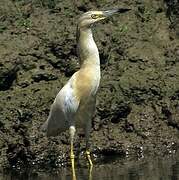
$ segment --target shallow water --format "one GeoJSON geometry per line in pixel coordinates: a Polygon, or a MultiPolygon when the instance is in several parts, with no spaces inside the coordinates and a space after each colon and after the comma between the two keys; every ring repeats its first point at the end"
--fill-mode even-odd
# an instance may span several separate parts
{"type": "MultiPolygon", "coordinates": [[[[130,160],[127,158],[123,159],[115,158],[108,157],[103,164],[98,164],[94,165],[91,177],[90,179],[89,175],[89,171],[87,167],[76,168],[76,172],[77,180],[134,180],[179,180],[179,153],[170,156],[162,157],[152,157],[148,158],[142,157],[144,158],[134,160],[130,160]]],[[[40,172],[36,173],[28,172],[18,175],[18,173],[13,173],[6,175],[1,175],[0,180],[43,180],[71,180],[71,172],[68,170],[71,168],[63,168],[56,172],[49,172],[51,173],[40,172]]]]}

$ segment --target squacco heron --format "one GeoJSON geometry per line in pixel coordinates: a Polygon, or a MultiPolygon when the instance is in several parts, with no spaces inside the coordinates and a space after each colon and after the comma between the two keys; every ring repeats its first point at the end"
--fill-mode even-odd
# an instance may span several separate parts
{"type": "Polygon", "coordinates": [[[127,11],[130,9],[112,9],[114,10],[100,11],[90,11],[85,13],[79,18],[77,26],[77,50],[80,62],[80,69],[75,73],[72,76],[65,85],[59,92],[56,97],[51,107],[49,115],[47,120],[44,124],[42,129],[46,131],[47,136],[55,136],[64,131],[69,130],[70,138],[71,150],[70,155],[72,167],[73,176],[75,177],[74,163],[74,155],[73,146],[75,133],[77,128],[83,128],[85,133],[86,143],[86,154],[90,167],[92,167],[92,161],[90,157],[89,144],[89,138],[91,129],[91,125],[92,117],[94,113],[95,109],[96,94],[99,86],[100,80],[100,61],[98,49],[94,40],[91,29],[93,24],[106,18],[116,13],[122,13],[127,11]]]}

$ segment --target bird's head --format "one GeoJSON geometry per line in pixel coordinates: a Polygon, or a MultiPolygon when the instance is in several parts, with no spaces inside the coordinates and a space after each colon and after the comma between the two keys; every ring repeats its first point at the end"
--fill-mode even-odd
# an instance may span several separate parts
{"type": "Polygon", "coordinates": [[[81,28],[86,28],[84,27],[88,28],[95,23],[99,21],[107,18],[108,17],[113,15],[114,14],[119,13],[123,13],[129,11],[130,9],[125,8],[121,8],[119,9],[115,9],[103,11],[89,11],[85,13],[79,18],[78,22],[78,26],[81,28]]]}

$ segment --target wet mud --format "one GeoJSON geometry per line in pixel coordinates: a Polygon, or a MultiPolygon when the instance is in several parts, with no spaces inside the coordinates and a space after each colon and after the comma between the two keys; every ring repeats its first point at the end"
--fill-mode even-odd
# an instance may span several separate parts
{"type": "MultiPolygon", "coordinates": [[[[155,0],[113,1],[103,0],[70,2],[70,0],[64,1],[36,0],[32,1],[18,0],[1,0],[0,5],[0,129],[0,169],[35,167],[43,170],[69,165],[69,136],[67,131],[58,137],[48,138],[40,131],[41,124],[47,119],[50,107],[57,93],[75,71],[79,69],[79,65],[76,50],[76,28],[77,18],[84,12],[91,9],[107,9],[115,7],[128,7],[132,9],[129,13],[114,16],[110,19],[96,25],[94,29],[94,37],[100,51],[102,77],[97,97],[96,113],[94,117],[90,141],[94,162],[102,161],[107,156],[115,155],[123,157],[135,156],[140,157],[150,154],[162,155],[175,153],[179,146],[179,38],[178,34],[179,8],[179,2],[172,0],[159,1],[155,0]]],[[[83,133],[79,132],[76,137],[75,152],[80,162],[84,161],[83,152],[85,146],[83,133]]]]}

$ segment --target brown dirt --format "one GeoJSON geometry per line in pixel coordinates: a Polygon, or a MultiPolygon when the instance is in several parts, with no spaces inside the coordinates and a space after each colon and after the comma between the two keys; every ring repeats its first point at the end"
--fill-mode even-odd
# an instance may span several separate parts
{"type": "MultiPolygon", "coordinates": [[[[30,1],[18,0],[1,0],[0,5],[0,128],[0,169],[6,169],[11,167],[18,168],[30,166],[39,167],[44,170],[50,167],[57,167],[68,164],[69,154],[69,144],[68,133],[64,133],[59,137],[47,139],[39,129],[48,116],[50,106],[57,93],[67,80],[79,67],[76,51],[75,31],[77,17],[85,11],[92,9],[108,9],[114,7],[129,7],[133,9],[125,15],[118,15],[96,26],[94,30],[94,36],[99,48],[101,60],[102,79],[98,94],[96,114],[93,120],[93,127],[91,135],[91,151],[98,157],[104,157],[113,154],[124,156],[141,156],[151,153],[164,155],[174,153],[179,146],[179,41],[177,31],[178,27],[177,22],[179,18],[179,3],[173,1],[141,0],[128,1],[124,0],[119,2],[106,0],[80,1],[72,4],[70,0],[60,2],[56,0],[52,1],[48,0],[43,1],[39,0],[30,1]]],[[[75,149],[80,159],[84,146],[84,134],[78,134],[75,149]]]]}

